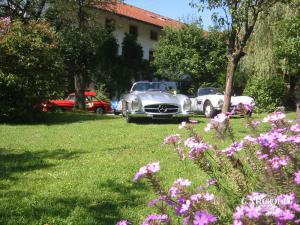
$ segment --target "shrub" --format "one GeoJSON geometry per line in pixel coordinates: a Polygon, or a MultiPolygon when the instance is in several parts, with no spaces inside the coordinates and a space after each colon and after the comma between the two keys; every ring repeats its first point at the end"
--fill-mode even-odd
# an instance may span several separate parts
{"type": "Polygon", "coordinates": [[[55,32],[46,22],[40,21],[33,21],[26,24],[17,21],[10,23],[5,32],[0,33],[0,68],[1,74],[0,78],[1,86],[1,96],[3,107],[1,110],[1,116],[7,118],[15,119],[20,118],[24,119],[28,115],[34,114],[38,111],[36,106],[43,100],[59,95],[61,90],[65,88],[64,82],[62,61],[60,56],[59,41],[55,32]]]}
{"type": "Polygon", "coordinates": [[[273,111],[279,106],[282,104],[285,98],[286,94],[287,91],[286,86],[282,78],[278,77],[260,76],[252,76],[249,80],[244,91],[244,95],[247,95],[252,97],[255,99],[257,108],[256,109],[257,111],[264,112],[269,112],[273,111]]]}

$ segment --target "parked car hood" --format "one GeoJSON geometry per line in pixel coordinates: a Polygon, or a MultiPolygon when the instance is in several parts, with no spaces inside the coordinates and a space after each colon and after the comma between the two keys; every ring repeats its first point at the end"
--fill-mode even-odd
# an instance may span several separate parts
{"type": "Polygon", "coordinates": [[[158,92],[152,91],[154,92],[139,92],[135,94],[140,98],[140,99],[143,105],[166,103],[167,104],[173,104],[177,105],[180,104],[179,100],[177,96],[166,92],[158,92]]]}
{"type": "Polygon", "coordinates": [[[231,100],[232,105],[236,105],[240,103],[249,104],[249,105],[254,104],[254,99],[250,97],[246,96],[233,96],[232,95],[231,100]]]}

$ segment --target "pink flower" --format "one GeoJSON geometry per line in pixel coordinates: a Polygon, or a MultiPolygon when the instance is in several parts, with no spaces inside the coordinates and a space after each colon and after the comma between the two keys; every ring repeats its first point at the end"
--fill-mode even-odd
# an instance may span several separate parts
{"type": "Polygon", "coordinates": [[[234,155],[237,152],[242,150],[244,146],[244,142],[242,141],[240,142],[235,142],[230,146],[223,150],[221,150],[221,153],[223,153],[230,157],[234,155]]]}
{"type": "Polygon", "coordinates": [[[214,215],[210,214],[205,211],[199,211],[195,212],[195,214],[193,224],[196,225],[205,225],[213,223],[217,221],[217,219],[214,215]]]}
{"type": "Polygon", "coordinates": [[[191,201],[190,200],[186,200],[185,203],[184,203],[178,207],[176,211],[177,211],[178,214],[186,214],[189,210],[191,205],[191,201]]]}
{"type": "Polygon", "coordinates": [[[205,133],[206,132],[210,131],[213,127],[214,126],[210,123],[208,123],[204,129],[205,133]]]}
{"type": "Polygon", "coordinates": [[[142,225],[149,225],[160,224],[162,223],[167,224],[168,220],[168,216],[164,214],[150,214],[152,215],[148,215],[146,219],[143,221],[142,225]]]}
{"type": "Polygon", "coordinates": [[[263,119],[264,124],[266,122],[271,122],[273,123],[278,121],[282,121],[286,116],[284,113],[280,112],[274,112],[274,113],[267,116],[263,119]]]}
{"type": "Polygon", "coordinates": [[[187,122],[183,121],[179,126],[179,127],[177,128],[182,129],[186,128],[187,122]]]}
{"type": "Polygon", "coordinates": [[[187,179],[180,178],[178,179],[174,182],[173,186],[178,185],[182,187],[186,187],[191,185],[192,182],[187,179]]]}
{"type": "Polygon", "coordinates": [[[226,114],[222,113],[220,114],[219,114],[212,119],[214,122],[219,123],[223,123],[228,120],[229,120],[229,118],[226,114]]]}
{"type": "Polygon", "coordinates": [[[190,119],[189,122],[192,124],[196,124],[200,122],[198,120],[194,120],[190,119]]]}
{"type": "Polygon", "coordinates": [[[203,196],[206,201],[210,201],[214,200],[214,195],[207,192],[208,193],[203,194],[205,195],[203,196]]]}
{"type": "Polygon", "coordinates": [[[300,132],[300,123],[299,123],[297,124],[296,124],[292,126],[291,126],[290,130],[293,132],[297,133],[300,132]]]}
{"type": "Polygon", "coordinates": [[[159,162],[154,162],[156,163],[151,163],[145,166],[140,168],[138,172],[136,173],[134,178],[133,179],[134,183],[135,182],[142,178],[146,176],[152,176],[152,175],[160,170],[160,166],[159,162]]]}
{"type": "Polygon", "coordinates": [[[192,160],[197,160],[203,153],[211,148],[213,148],[209,145],[204,143],[197,143],[196,145],[195,143],[189,152],[189,158],[192,160]]]}
{"type": "Polygon", "coordinates": [[[294,180],[297,185],[300,185],[300,171],[297,172],[293,175],[295,175],[295,179],[294,180]]]}
{"type": "Polygon", "coordinates": [[[174,134],[176,135],[171,135],[165,138],[164,140],[164,144],[173,144],[179,141],[180,139],[180,134],[174,134]]]}
{"type": "Polygon", "coordinates": [[[116,225],[127,225],[132,224],[126,220],[122,220],[118,222],[117,221],[116,225]]]}
{"type": "Polygon", "coordinates": [[[276,156],[271,159],[267,160],[267,163],[266,161],[267,168],[270,168],[276,170],[280,169],[285,166],[288,165],[288,164],[290,160],[288,156],[282,156],[280,157],[276,156]]]}
{"type": "Polygon", "coordinates": [[[209,179],[207,182],[207,186],[210,186],[216,184],[217,181],[214,179],[209,179]]]}
{"type": "Polygon", "coordinates": [[[193,194],[195,195],[191,195],[190,198],[191,201],[197,203],[201,201],[202,197],[202,195],[200,194],[193,194]]]}

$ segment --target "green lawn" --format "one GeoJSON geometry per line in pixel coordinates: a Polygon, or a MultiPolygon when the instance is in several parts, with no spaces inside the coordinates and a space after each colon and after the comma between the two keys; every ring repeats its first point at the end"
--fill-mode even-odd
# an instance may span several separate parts
{"type": "MultiPolygon", "coordinates": [[[[169,134],[182,133],[186,132],[178,129],[178,124],[173,123],[161,123],[127,124],[123,118],[112,116],[101,117],[93,114],[68,114],[56,115],[49,115],[47,122],[38,124],[23,125],[9,124],[0,126],[0,224],[10,225],[21,224],[48,224],[52,225],[61,224],[74,224],[78,225],[105,224],[110,225],[121,219],[125,218],[137,223],[143,219],[146,214],[154,210],[147,207],[147,202],[155,196],[146,193],[152,192],[144,181],[134,185],[131,181],[136,171],[142,166],[150,162],[161,161],[161,171],[158,175],[163,178],[164,184],[170,186],[177,177],[190,178],[196,185],[207,179],[189,160],[180,163],[172,149],[162,145],[163,138],[169,134]]],[[[243,118],[232,119],[233,127],[237,132],[237,137],[243,137],[247,132],[243,124],[243,118]]],[[[202,117],[197,117],[200,122],[196,127],[208,140],[213,141],[202,131],[208,120],[202,117]]],[[[225,147],[227,143],[217,141],[217,145],[225,147]]]]}

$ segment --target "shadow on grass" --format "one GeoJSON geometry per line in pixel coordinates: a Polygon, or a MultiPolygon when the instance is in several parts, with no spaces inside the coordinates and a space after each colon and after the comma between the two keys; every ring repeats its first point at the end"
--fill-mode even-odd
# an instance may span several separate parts
{"type": "Polygon", "coordinates": [[[112,115],[98,115],[94,113],[89,113],[81,112],[83,113],[73,112],[66,112],[62,113],[44,113],[42,117],[36,119],[36,120],[28,122],[17,122],[11,121],[6,124],[17,125],[38,125],[42,124],[49,125],[66,124],[73,123],[89,121],[93,121],[110,120],[116,119],[119,117],[112,115]]]}
{"type": "Polygon", "coordinates": [[[145,185],[137,185],[137,187],[133,187],[128,183],[121,183],[114,180],[109,180],[103,183],[99,183],[99,188],[104,189],[108,195],[98,196],[90,195],[86,197],[82,196],[66,195],[62,197],[46,196],[35,195],[34,193],[19,191],[6,191],[5,198],[1,201],[0,210],[0,224],[17,224],[21,225],[46,224],[60,224],[93,225],[97,225],[101,224],[105,225],[116,224],[117,221],[123,219],[122,210],[129,208],[133,208],[143,204],[145,185]]]}
{"type": "MultiPolygon", "coordinates": [[[[154,124],[158,125],[171,124],[178,124],[178,125],[185,120],[175,119],[159,119],[143,118],[139,118],[141,119],[137,119],[133,122],[136,124],[141,125],[149,125],[154,124]]],[[[198,119],[192,119],[198,121],[198,123],[204,123],[204,122],[198,119]]]]}
{"type": "MultiPolygon", "coordinates": [[[[79,156],[77,155],[83,153],[78,152],[72,152],[61,149],[47,151],[30,152],[25,150],[20,152],[16,152],[12,149],[0,148],[0,181],[3,179],[16,180],[20,179],[18,175],[22,175],[27,172],[38,170],[55,166],[55,164],[51,164],[46,160],[51,159],[62,160],[60,159],[69,160],[79,156]]],[[[1,187],[1,181],[0,183],[0,189],[1,187]]]]}

